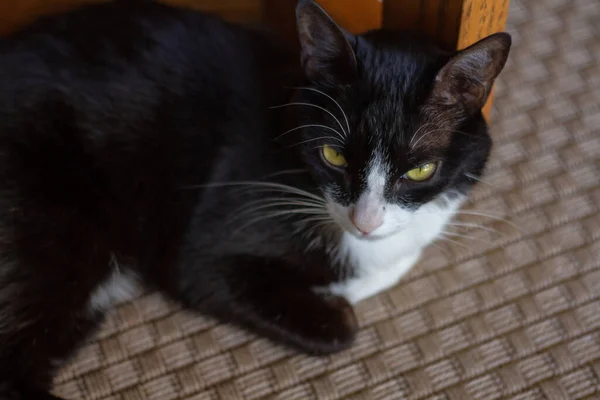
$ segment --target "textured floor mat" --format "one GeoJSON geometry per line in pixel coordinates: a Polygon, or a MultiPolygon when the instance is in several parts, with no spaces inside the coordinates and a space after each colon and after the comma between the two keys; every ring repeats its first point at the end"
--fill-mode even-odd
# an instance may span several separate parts
{"type": "Polygon", "coordinates": [[[246,333],[182,311],[152,293],[116,309],[102,331],[56,379],[56,393],[68,399],[144,400],[195,399],[428,399],[447,400],[512,398],[524,400],[600,398],[600,149],[600,0],[512,0],[507,30],[514,35],[514,51],[497,87],[492,132],[496,146],[486,175],[445,240],[428,250],[422,261],[398,286],[358,306],[362,329],[355,347],[341,354],[320,359],[303,356],[246,333]]]}

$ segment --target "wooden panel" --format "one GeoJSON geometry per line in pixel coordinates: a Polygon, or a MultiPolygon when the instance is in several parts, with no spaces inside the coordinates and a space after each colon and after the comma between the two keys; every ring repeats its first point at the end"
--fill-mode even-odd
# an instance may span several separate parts
{"type": "MultiPolygon", "coordinates": [[[[462,49],[489,35],[504,30],[510,0],[414,0],[410,1],[400,0],[385,0],[383,12],[383,26],[389,28],[409,29],[422,31],[433,37],[441,44],[451,49],[462,49]]],[[[483,110],[486,117],[490,115],[492,94],[483,110]]]]}
{"type": "Polygon", "coordinates": [[[382,21],[382,2],[378,0],[320,0],[319,3],[332,17],[340,26],[352,33],[360,33],[381,27],[382,21]]]}
{"type": "MultiPolygon", "coordinates": [[[[460,49],[464,48],[489,35],[504,30],[505,25],[508,12],[509,0],[464,0],[461,14],[459,34],[456,47],[460,49]]],[[[483,110],[485,116],[489,118],[491,111],[493,94],[493,90],[483,110]]]]}
{"type": "Polygon", "coordinates": [[[235,22],[257,22],[261,20],[263,12],[262,8],[263,4],[263,0],[161,0],[163,2],[204,11],[217,14],[230,21],[235,22]]]}
{"type": "Polygon", "coordinates": [[[395,0],[385,0],[383,8],[383,27],[388,28],[412,30],[423,32],[434,38],[442,45],[454,49],[458,39],[460,26],[462,5],[463,0],[413,0],[409,1],[395,0]]]}
{"type": "MultiPolygon", "coordinates": [[[[99,2],[105,0],[0,0],[0,34],[4,34],[25,24],[44,14],[64,11],[87,3],[99,2]]],[[[246,22],[248,21],[255,22],[260,20],[262,16],[262,0],[165,0],[165,2],[192,8],[199,9],[218,14],[231,21],[246,22]]]]}
{"type": "Polygon", "coordinates": [[[81,4],[97,2],[99,0],[0,0],[0,34],[5,34],[35,19],[41,15],[53,12],[58,12],[67,10],[81,4]]]}
{"type": "MultiPolygon", "coordinates": [[[[339,25],[350,32],[356,34],[381,27],[383,10],[381,0],[319,0],[318,2],[332,17],[339,25]]],[[[295,8],[298,0],[264,0],[264,13],[265,21],[275,30],[286,37],[290,39],[290,43],[296,43],[295,8]]]]}

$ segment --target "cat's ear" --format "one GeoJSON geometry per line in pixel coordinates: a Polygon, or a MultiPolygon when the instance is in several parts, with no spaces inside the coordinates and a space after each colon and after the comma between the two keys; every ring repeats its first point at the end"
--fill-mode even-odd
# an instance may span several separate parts
{"type": "Polygon", "coordinates": [[[355,54],[350,42],[356,40],[353,36],[343,31],[323,9],[312,0],[300,0],[297,5],[296,10],[297,27],[301,49],[301,61],[307,77],[310,81],[328,84],[343,84],[352,82],[356,78],[357,66],[355,54]]]}
{"type": "Polygon", "coordinates": [[[506,33],[496,33],[481,40],[454,55],[438,73],[434,86],[433,93],[436,103],[462,106],[469,112],[473,112],[483,107],[490,93],[494,81],[505,65],[511,45],[511,36],[506,33]]]}

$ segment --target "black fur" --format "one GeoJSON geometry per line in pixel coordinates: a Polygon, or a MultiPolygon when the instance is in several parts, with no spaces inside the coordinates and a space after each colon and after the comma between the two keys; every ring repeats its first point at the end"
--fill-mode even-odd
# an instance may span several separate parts
{"type": "MultiPolygon", "coordinates": [[[[443,160],[443,169],[428,184],[405,186],[399,192],[391,181],[386,196],[401,203],[409,190],[412,208],[449,189],[465,192],[472,184],[464,173],[480,176],[491,144],[480,109],[487,94],[462,99],[466,80],[450,71],[441,83],[435,81],[454,58],[422,39],[396,32],[373,32],[357,38],[342,31],[311,1],[301,0],[298,11],[303,52],[302,61],[266,33],[233,26],[212,17],[151,2],[131,0],[97,5],[42,20],[0,42],[0,399],[52,399],[48,393],[55,363],[64,361],[101,321],[102,312],[89,309],[90,293],[119,266],[195,310],[236,323],[309,352],[326,353],[341,350],[351,343],[358,326],[350,304],[338,297],[317,295],[311,288],[337,280],[352,272],[329,259],[338,233],[335,229],[313,230],[315,224],[302,221],[307,216],[288,213],[268,218],[241,210],[268,196],[295,199],[273,186],[246,185],[240,181],[274,181],[321,196],[324,185],[336,185],[340,203],[349,204],[359,195],[366,161],[376,145],[383,146],[395,165],[397,180],[409,168],[433,158],[443,160]],[[326,167],[317,150],[326,140],[296,143],[328,135],[322,128],[299,129],[280,138],[280,133],[306,122],[335,126],[330,116],[313,108],[290,106],[272,110],[268,107],[293,101],[313,103],[337,112],[327,98],[313,91],[288,89],[303,85],[320,89],[337,100],[348,115],[352,133],[342,148],[350,164],[346,173],[326,167]],[[407,147],[418,127],[433,119],[443,132],[421,150],[407,147]],[[320,245],[308,246],[321,236],[320,245]]],[[[497,63],[494,77],[483,77],[489,84],[502,67],[505,57],[497,63]]],[[[291,207],[282,203],[276,210],[285,211],[291,207]]]]}

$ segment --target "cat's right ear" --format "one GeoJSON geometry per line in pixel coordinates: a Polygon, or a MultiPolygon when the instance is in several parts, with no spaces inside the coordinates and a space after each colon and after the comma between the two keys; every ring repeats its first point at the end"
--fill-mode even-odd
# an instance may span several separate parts
{"type": "Polygon", "coordinates": [[[505,65],[511,45],[511,36],[506,33],[496,33],[481,40],[454,55],[438,73],[435,82],[433,92],[434,101],[439,104],[460,106],[469,113],[473,112],[483,107],[491,91],[494,81],[505,65]]]}
{"type": "Polygon", "coordinates": [[[350,42],[354,40],[352,36],[341,29],[325,11],[316,3],[312,0],[299,0],[296,9],[297,28],[301,47],[301,61],[307,77],[313,82],[333,85],[350,83],[356,78],[357,68],[356,56],[350,42]]]}

